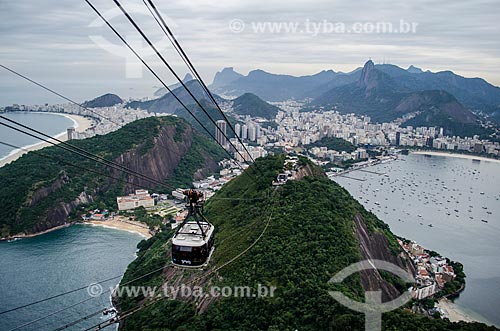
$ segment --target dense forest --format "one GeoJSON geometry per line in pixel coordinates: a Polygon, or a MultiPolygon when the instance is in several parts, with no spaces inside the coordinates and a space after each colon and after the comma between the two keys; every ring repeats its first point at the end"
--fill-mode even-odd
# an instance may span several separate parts
{"type": "MultiPolygon", "coordinates": [[[[248,252],[220,270],[204,282],[202,286],[248,286],[256,290],[260,284],[277,287],[274,297],[217,298],[200,314],[200,307],[189,301],[162,299],[128,317],[122,325],[122,330],[358,330],[364,329],[364,316],[348,309],[337,302],[327,293],[332,290],[339,290],[355,300],[362,301],[363,293],[359,274],[352,275],[340,284],[331,285],[327,282],[333,275],[345,267],[361,259],[359,243],[354,233],[354,216],[360,214],[364,216],[367,227],[371,233],[382,233],[388,237],[390,249],[396,254],[400,249],[388,226],[367,211],[344,189],[320,175],[308,176],[301,180],[290,181],[276,191],[270,184],[283,166],[284,156],[276,156],[258,160],[246,173],[229,183],[206,203],[206,216],[216,227],[216,250],[206,271],[187,270],[183,272],[169,267],[169,239],[172,233],[163,233],[140,243],[138,257],[129,267],[122,281],[128,282],[138,275],[153,271],[163,265],[167,268],[131,284],[136,285],[160,286],[165,283],[183,283],[206,274],[237,256],[262,235],[261,239],[248,252]],[[174,274],[181,278],[165,279],[166,274],[174,274]]],[[[415,315],[401,309],[383,315],[383,330],[494,330],[479,324],[453,323],[444,320],[415,315]]],[[[140,296],[135,298],[119,298],[119,308],[125,311],[150,301],[140,296]]]]}
{"type": "Polygon", "coordinates": [[[356,148],[353,144],[346,140],[341,138],[331,137],[325,137],[313,143],[309,144],[305,146],[306,148],[319,147],[325,147],[329,150],[335,150],[340,152],[344,151],[348,153],[350,153],[356,150],[356,148]]]}

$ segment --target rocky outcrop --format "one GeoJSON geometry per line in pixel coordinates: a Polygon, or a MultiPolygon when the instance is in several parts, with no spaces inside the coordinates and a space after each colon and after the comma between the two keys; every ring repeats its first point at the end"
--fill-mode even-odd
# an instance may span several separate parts
{"type": "MultiPolygon", "coordinates": [[[[180,161],[190,148],[192,144],[193,135],[192,128],[186,125],[183,131],[174,126],[165,126],[161,128],[159,134],[154,139],[154,143],[152,147],[148,149],[147,143],[143,143],[136,148],[128,152],[121,155],[114,160],[118,164],[161,182],[172,176],[180,161]]],[[[149,187],[153,184],[149,180],[140,178],[136,176],[128,175],[127,180],[126,193],[132,192],[138,186],[149,187]]],[[[114,169],[114,176],[119,176],[119,171],[114,169]]]]}
{"type": "Polygon", "coordinates": [[[42,232],[57,226],[63,225],[66,223],[71,212],[81,204],[87,204],[93,202],[94,200],[93,196],[88,194],[85,192],[81,192],[79,196],[74,200],[68,203],[62,202],[48,209],[46,217],[42,220],[38,222],[33,226],[32,233],[42,232]]]}
{"type": "Polygon", "coordinates": [[[50,186],[46,187],[42,187],[36,190],[26,202],[27,207],[33,207],[41,200],[60,189],[63,185],[67,184],[70,179],[64,171],[59,174],[58,180],[57,178],[50,186]]]}
{"type": "MultiPolygon", "coordinates": [[[[406,270],[414,276],[416,272],[412,263],[411,264],[406,255],[402,251],[399,255],[395,255],[390,249],[389,242],[385,234],[379,233],[370,233],[367,227],[364,219],[361,214],[357,214],[354,219],[355,227],[355,233],[358,240],[361,253],[364,260],[381,260],[389,262],[406,270]]],[[[395,299],[401,295],[394,285],[385,280],[377,270],[365,270],[360,272],[362,285],[365,291],[376,291],[380,289],[382,292],[382,300],[383,302],[395,299]]]]}
{"type": "Polygon", "coordinates": [[[326,177],[326,174],[321,169],[321,168],[311,166],[310,164],[305,164],[307,165],[302,166],[298,169],[294,179],[297,180],[301,179],[308,176],[319,176],[326,177]]]}

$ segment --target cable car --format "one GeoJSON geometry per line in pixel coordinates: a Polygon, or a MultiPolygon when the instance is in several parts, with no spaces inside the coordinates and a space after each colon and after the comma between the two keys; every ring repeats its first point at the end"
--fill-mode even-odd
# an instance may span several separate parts
{"type": "Polygon", "coordinates": [[[180,267],[200,267],[207,264],[214,249],[214,226],[203,216],[202,211],[203,202],[202,200],[203,194],[194,190],[188,190],[183,192],[187,197],[188,201],[187,206],[188,210],[188,214],[178,228],[172,240],[172,246],[171,255],[173,264],[180,267]]]}
{"type": "Polygon", "coordinates": [[[272,185],[275,186],[284,185],[288,180],[290,176],[289,174],[285,173],[279,173],[275,181],[273,181],[272,185]]]}

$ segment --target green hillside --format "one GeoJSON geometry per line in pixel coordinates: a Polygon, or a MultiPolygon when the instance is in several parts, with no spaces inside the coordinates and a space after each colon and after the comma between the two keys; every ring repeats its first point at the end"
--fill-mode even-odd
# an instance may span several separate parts
{"type": "MultiPolygon", "coordinates": [[[[2,206],[0,213],[0,237],[17,234],[22,232],[31,233],[39,232],[75,219],[82,209],[90,207],[116,209],[116,197],[139,187],[164,192],[168,189],[106,167],[96,162],[54,146],[28,153],[12,163],[0,168],[0,199],[2,206]],[[105,175],[117,178],[111,180],[105,175]]],[[[173,184],[189,185],[198,169],[206,167],[207,160],[216,161],[221,160],[226,154],[217,145],[192,129],[184,120],[172,117],[152,117],[130,123],[121,129],[103,136],[98,136],[88,139],[71,141],[72,144],[106,159],[121,163],[130,169],[143,173],[161,182],[173,184]],[[177,165],[183,165],[181,169],[177,169],[177,165]]]]}
{"type": "Polygon", "coordinates": [[[326,147],[330,150],[343,151],[350,153],[356,150],[356,146],[355,146],[351,143],[341,138],[331,137],[325,137],[315,142],[305,146],[306,148],[319,147],[326,147]]]}
{"type": "Polygon", "coordinates": [[[234,112],[240,115],[246,116],[247,115],[254,117],[260,117],[268,119],[274,119],[280,110],[281,109],[277,107],[268,103],[261,99],[257,95],[250,93],[246,93],[233,100],[233,108],[234,112]]]}
{"type": "MultiPolygon", "coordinates": [[[[258,160],[249,173],[257,175],[255,183],[249,176],[243,175],[227,184],[213,199],[207,202],[205,210],[207,218],[216,226],[216,249],[208,269],[204,271],[184,270],[168,268],[163,272],[158,272],[132,285],[193,284],[193,280],[202,279],[201,286],[248,286],[256,290],[259,284],[276,287],[275,297],[219,298],[211,302],[200,302],[197,307],[194,302],[162,299],[128,317],[121,330],[363,330],[365,317],[342,306],[328,294],[328,290],[339,290],[357,301],[362,300],[363,294],[359,274],[348,277],[341,285],[328,285],[328,280],[339,271],[362,257],[354,229],[354,218],[357,214],[363,217],[371,235],[384,234],[389,241],[388,247],[382,249],[397,254],[400,248],[386,225],[368,212],[342,188],[323,176],[315,175],[296,181],[291,181],[276,191],[270,184],[283,165],[284,157],[277,156],[258,160]],[[237,256],[262,235],[261,239],[246,253],[214,274],[209,273],[237,256]]],[[[169,234],[164,233],[147,241],[141,242],[137,260],[130,265],[122,281],[127,282],[139,275],[152,271],[169,262],[169,234]]],[[[477,324],[454,324],[398,311],[384,315],[384,330],[487,330],[484,326],[477,324]]],[[[145,303],[144,297],[120,298],[119,307],[124,311],[145,303]]],[[[395,284],[404,290],[405,284],[395,284]]]]}

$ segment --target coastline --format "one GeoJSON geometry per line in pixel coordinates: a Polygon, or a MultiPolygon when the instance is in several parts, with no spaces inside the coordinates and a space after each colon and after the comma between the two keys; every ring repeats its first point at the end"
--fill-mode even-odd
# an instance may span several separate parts
{"type": "Polygon", "coordinates": [[[438,300],[437,306],[443,313],[442,317],[447,318],[452,322],[457,322],[461,321],[466,322],[475,322],[475,320],[462,310],[458,306],[448,299],[444,298],[438,300]]]}
{"type": "Polygon", "coordinates": [[[14,235],[9,237],[4,238],[0,238],[0,241],[18,240],[23,239],[30,238],[38,236],[45,234],[61,229],[71,226],[71,225],[75,223],[65,223],[65,224],[57,226],[54,227],[43,231],[31,234],[14,235]]]}
{"type": "MultiPolygon", "coordinates": [[[[27,146],[22,146],[21,145],[22,149],[17,149],[13,151],[8,155],[0,160],[0,167],[10,163],[16,160],[23,155],[31,151],[40,150],[38,149],[53,145],[46,142],[40,142],[35,144],[27,146]]],[[[84,132],[92,126],[92,121],[89,119],[79,115],[68,114],[62,113],[44,113],[47,114],[51,114],[56,115],[63,116],[73,121],[75,128],[77,132],[84,132]]],[[[63,141],[67,141],[67,134],[65,130],[53,137],[63,141]]]]}
{"type": "Polygon", "coordinates": [[[114,219],[110,219],[105,221],[100,221],[94,220],[82,223],[80,224],[87,224],[93,226],[99,226],[119,230],[125,231],[133,233],[138,234],[144,238],[147,239],[151,238],[152,236],[147,226],[133,221],[126,221],[121,217],[115,217],[114,219]]]}
{"type": "Polygon", "coordinates": [[[411,154],[423,155],[436,156],[452,157],[473,160],[477,160],[496,163],[500,163],[499,159],[488,158],[483,156],[478,156],[466,154],[452,153],[447,152],[429,151],[412,151],[411,154]]]}
{"type": "Polygon", "coordinates": [[[437,301],[437,306],[442,312],[442,318],[448,318],[452,322],[465,322],[469,323],[474,322],[483,323],[489,325],[495,325],[488,321],[481,316],[474,312],[470,312],[454,303],[454,302],[446,298],[442,298],[437,301]]]}
{"type": "Polygon", "coordinates": [[[42,235],[61,229],[74,225],[82,224],[84,225],[99,226],[112,229],[124,231],[137,234],[146,239],[152,238],[152,234],[149,232],[149,228],[145,225],[132,221],[125,221],[118,217],[114,219],[103,221],[96,221],[96,220],[85,222],[75,222],[67,223],[39,232],[31,234],[26,234],[14,235],[10,237],[0,238],[0,241],[18,240],[23,239],[30,238],[42,235]]]}

